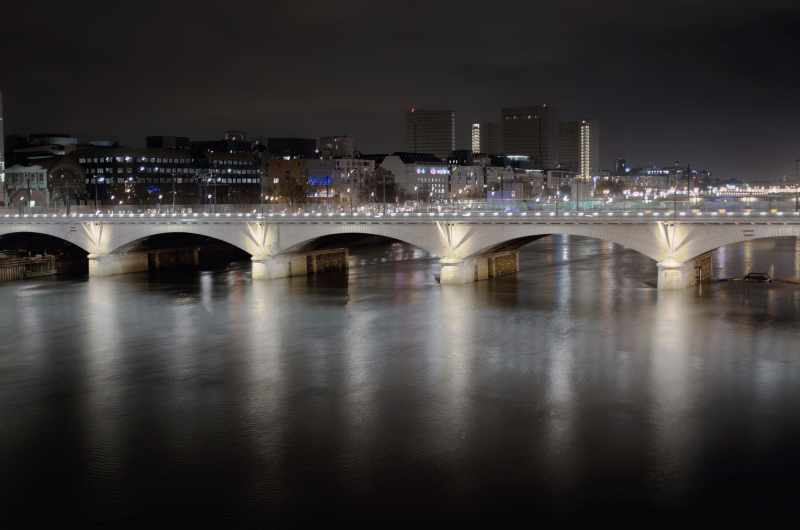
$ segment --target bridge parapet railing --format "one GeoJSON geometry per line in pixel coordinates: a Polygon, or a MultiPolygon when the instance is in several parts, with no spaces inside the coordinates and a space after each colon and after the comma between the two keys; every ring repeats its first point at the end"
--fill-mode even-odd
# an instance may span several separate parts
{"type": "Polygon", "coordinates": [[[714,201],[585,201],[577,202],[496,201],[474,200],[396,203],[383,204],[377,203],[351,205],[347,204],[289,204],[285,203],[245,204],[135,205],[89,205],[50,207],[45,206],[0,208],[0,219],[16,219],[28,217],[77,216],[157,216],[264,217],[285,217],[327,215],[362,216],[423,215],[468,216],[523,215],[560,217],[608,215],[661,217],[724,216],[782,216],[797,215],[796,203],[793,199],[751,200],[744,202],[733,200],[728,202],[714,201]]]}

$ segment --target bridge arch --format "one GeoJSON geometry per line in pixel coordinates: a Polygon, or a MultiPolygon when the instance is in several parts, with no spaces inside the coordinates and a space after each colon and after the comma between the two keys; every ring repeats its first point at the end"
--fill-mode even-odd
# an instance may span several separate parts
{"type": "Polygon", "coordinates": [[[213,238],[238,248],[252,255],[256,255],[263,252],[259,242],[258,230],[266,230],[263,224],[256,226],[227,224],[221,225],[213,224],[159,224],[131,225],[125,225],[121,230],[117,227],[110,227],[110,233],[106,242],[101,240],[101,245],[106,253],[113,254],[123,253],[142,241],[155,235],[166,234],[193,234],[213,238]]]}
{"type": "Polygon", "coordinates": [[[393,239],[416,246],[436,256],[443,257],[448,254],[448,248],[437,234],[435,227],[419,225],[400,225],[368,224],[342,224],[322,225],[311,227],[300,225],[282,227],[282,236],[273,240],[265,249],[268,255],[278,256],[303,251],[306,246],[313,241],[328,238],[334,240],[338,237],[355,234],[360,235],[374,235],[393,239]]]}
{"type": "Polygon", "coordinates": [[[784,225],[737,225],[735,230],[718,231],[705,238],[687,241],[686,245],[679,250],[679,258],[685,260],[696,258],[724,246],[752,240],[781,237],[800,237],[800,226],[784,225]]]}
{"type": "Polygon", "coordinates": [[[582,236],[611,242],[629,248],[657,261],[665,258],[665,251],[663,246],[659,244],[658,228],[648,225],[637,226],[632,231],[630,226],[626,226],[624,231],[615,229],[615,225],[601,228],[586,224],[530,224],[511,228],[507,225],[500,225],[503,229],[490,231],[484,234],[478,234],[464,242],[463,248],[455,249],[462,258],[470,258],[507,250],[515,250],[531,242],[546,236],[558,234],[582,236]]]}
{"type": "Polygon", "coordinates": [[[0,236],[9,234],[22,233],[42,234],[52,236],[68,242],[90,253],[94,251],[95,247],[91,239],[85,231],[81,228],[79,224],[75,224],[75,231],[70,227],[45,223],[15,224],[6,224],[0,224],[0,236]]]}

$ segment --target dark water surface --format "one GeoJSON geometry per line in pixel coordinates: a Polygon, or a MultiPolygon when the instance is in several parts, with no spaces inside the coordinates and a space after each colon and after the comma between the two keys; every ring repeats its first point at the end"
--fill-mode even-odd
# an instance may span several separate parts
{"type": "MultiPolygon", "coordinates": [[[[387,527],[430,526],[495,527],[614,523],[663,528],[797,522],[800,484],[800,285],[715,283],[680,291],[655,291],[656,263],[632,251],[593,239],[554,235],[523,248],[521,273],[457,287],[437,285],[438,261],[405,244],[353,250],[351,271],[252,283],[248,269],[153,276],[142,274],[102,278],[33,280],[0,286],[0,527],[276,527],[349,523],[387,527]]],[[[735,276],[772,267],[775,276],[800,279],[800,247],[794,239],[770,239],[722,248],[714,256],[718,276],[735,276]]]]}

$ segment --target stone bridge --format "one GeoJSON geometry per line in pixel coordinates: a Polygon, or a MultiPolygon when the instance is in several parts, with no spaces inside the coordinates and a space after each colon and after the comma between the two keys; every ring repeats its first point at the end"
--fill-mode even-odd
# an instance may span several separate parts
{"type": "Polygon", "coordinates": [[[376,216],[352,214],[279,214],[263,216],[252,214],[198,214],[50,215],[6,216],[0,219],[0,235],[17,232],[46,234],[64,239],[89,252],[90,276],[107,275],[147,270],[147,256],[127,252],[139,242],[155,234],[188,233],[211,237],[238,247],[252,255],[254,279],[272,279],[347,267],[347,245],[362,235],[377,235],[409,243],[441,258],[441,283],[466,283],[519,270],[518,251],[523,245],[550,234],[566,234],[595,238],[615,243],[644,254],[658,263],[658,288],[684,288],[711,275],[711,252],[719,247],[751,239],[800,235],[800,218],[797,213],[737,214],[681,214],[677,216],[662,212],[539,213],[411,213],[376,216]]]}

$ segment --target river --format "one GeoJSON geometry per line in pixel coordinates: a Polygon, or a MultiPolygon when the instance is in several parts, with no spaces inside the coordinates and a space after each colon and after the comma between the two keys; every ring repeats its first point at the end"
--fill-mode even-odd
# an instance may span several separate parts
{"type": "MultiPolygon", "coordinates": [[[[247,264],[224,270],[92,278],[50,278],[0,284],[0,527],[276,527],[316,525],[508,527],[611,523],[664,528],[749,523],[765,526],[796,515],[800,463],[800,284],[711,282],[682,291],[657,291],[655,262],[611,243],[571,236],[551,236],[522,248],[520,273],[460,286],[435,283],[438,260],[404,243],[352,249],[350,271],[253,283],[247,264]]],[[[768,239],[724,247],[714,253],[716,276],[731,277],[771,268],[775,277],[800,279],[800,247],[794,239],[768,239]]]]}

